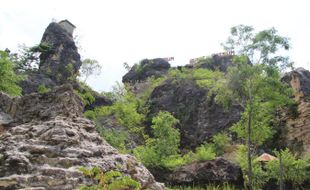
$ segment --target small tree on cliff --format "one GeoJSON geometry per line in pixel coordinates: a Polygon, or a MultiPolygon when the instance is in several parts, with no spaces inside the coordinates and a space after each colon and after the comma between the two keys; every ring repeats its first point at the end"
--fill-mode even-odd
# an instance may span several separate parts
{"type": "Polygon", "coordinates": [[[14,64],[10,59],[8,53],[4,51],[0,51],[0,91],[2,91],[14,96],[19,95],[20,95],[21,91],[21,89],[18,85],[18,83],[21,79],[21,77],[17,75],[16,74],[14,71],[14,64]]]}
{"type": "Polygon", "coordinates": [[[276,109],[287,104],[290,100],[289,99],[291,92],[287,86],[281,82],[279,73],[281,68],[287,68],[290,64],[288,57],[277,54],[280,49],[289,50],[289,42],[288,38],[279,36],[274,28],[261,31],[255,34],[253,33],[254,29],[249,26],[239,25],[231,29],[231,35],[223,46],[225,50],[237,52],[233,62],[237,65],[229,68],[225,78],[218,82],[212,90],[216,92],[216,101],[228,107],[232,102],[237,101],[245,110],[239,122],[234,125],[232,130],[237,133],[240,138],[246,140],[247,146],[247,167],[243,169],[246,174],[249,190],[253,190],[252,152],[254,147],[261,144],[272,135],[272,131],[270,124],[276,109]]]}
{"type": "Polygon", "coordinates": [[[84,78],[84,83],[85,83],[89,76],[94,75],[99,75],[101,72],[102,67],[101,66],[97,60],[91,59],[86,59],[82,61],[82,65],[80,70],[81,74],[84,78]]]}

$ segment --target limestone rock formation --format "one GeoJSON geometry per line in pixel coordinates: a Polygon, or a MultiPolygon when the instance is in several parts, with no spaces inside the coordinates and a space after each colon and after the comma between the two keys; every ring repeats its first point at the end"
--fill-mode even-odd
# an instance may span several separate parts
{"type": "Polygon", "coordinates": [[[22,89],[22,94],[29,94],[34,92],[38,92],[39,85],[48,89],[52,89],[57,86],[69,83],[73,86],[75,90],[82,92],[86,90],[94,97],[95,101],[85,107],[85,110],[93,109],[98,106],[109,105],[112,103],[109,99],[102,95],[90,89],[86,89],[76,81],[76,77],[82,63],[79,56],[78,50],[73,39],[72,34],[62,23],[69,21],[63,21],[59,23],[51,23],[46,29],[44,33],[40,44],[45,46],[47,50],[41,52],[40,57],[40,62],[39,69],[36,71],[28,72],[26,79],[20,82],[22,89]]]}
{"type": "Polygon", "coordinates": [[[170,67],[170,64],[166,61],[165,60],[160,58],[155,58],[157,59],[153,59],[149,60],[149,59],[142,60],[140,64],[138,65],[133,66],[129,72],[125,75],[123,76],[122,81],[124,83],[129,83],[134,84],[134,83],[143,81],[150,77],[155,76],[153,77],[158,77],[166,75],[170,67]]]}
{"type": "Polygon", "coordinates": [[[52,190],[69,190],[78,188],[82,184],[91,184],[94,182],[77,170],[81,166],[88,167],[99,166],[103,171],[114,170],[118,170],[125,174],[130,176],[140,182],[143,188],[147,188],[159,190],[164,189],[163,185],[156,182],[151,174],[144,166],[137,162],[133,156],[120,154],[104,140],[98,134],[95,129],[95,125],[89,120],[82,117],[82,112],[83,106],[80,99],[75,95],[71,86],[67,85],[56,88],[49,93],[35,94],[35,93],[12,99],[7,95],[0,93],[0,123],[2,130],[0,133],[0,189],[29,189],[52,190]],[[11,121],[5,120],[6,124],[4,125],[3,113],[7,114],[11,119],[11,121]]]}
{"type": "Polygon", "coordinates": [[[58,23],[53,22],[49,24],[44,33],[40,45],[45,46],[45,51],[40,52],[40,62],[38,71],[34,71],[29,73],[26,79],[21,82],[21,85],[23,90],[23,94],[28,94],[33,92],[37,92],[38,87],[42,85],[47,88],[52,88],[58,85],[64,84],[75,78],[79,70],[82,63],[76,46],[71,33],[70,33],[58,23]]]}
{"type": "Polygon", "coordinates": [[[49,76],[55,81],[59,83],[63,83],[69,79],[73,75],[77,74],[82,63],[81,64],[80,56],[72,36],[72,34],[68,33],[60,24],[56,23],[51,23],[46,29],[42,37],[41,44],[51,47],[51,51],[42,52],[40,56],[40,63],[39,70],[49,76]]]}
{"type": "Polygon", "coordinates": [[[37,92],[40,85],[45,87],[48,88],[53,88],[56,86],[56,82],[51,79],[50,77],[43,73],[37,72],[32,72],[27,76],[26,80],[22,80],[20,83],[20,85],[22,89],[22,93],[25,94],[29,94],[33,92],[37,92]]]}
{"type": "Polygon", "coordinates": [[[150,110],[149,118],[155,116],[160,110],[164,110],[168,111],[174,115],[174,117],[180,120],[180,122],[177,127],[180,129],[181,137],[181,146],[187,148],[194,148],[198,146],[206,140],[210,139],[215,134],[231,127],[231,125],[239,120],[242,110],[241,106],[233,105],[229,111],[225,111],[223,107],[215,103],[213,99],[207,99],[208,90],[200,87],[194,81],[185,79],[186,80],[169,79],[159,86],[155,88],[151,95],[149,100],[150,110]]]}
{"type": "Polygon", "coordinates": [[[285,114],[282,118],[286,124],[288,130],[287,134],[287,138],[289,146],[295,146],[292,144],[301,144],[303,149],[302,152],[305,155],[310,154],[310,72],[302,68],[299,68],[285,75],[282,80],[288,83],[292,88],[294,92],[294,99],[297,104],[297,114],[293,117],[289,114],[285,114]]]}

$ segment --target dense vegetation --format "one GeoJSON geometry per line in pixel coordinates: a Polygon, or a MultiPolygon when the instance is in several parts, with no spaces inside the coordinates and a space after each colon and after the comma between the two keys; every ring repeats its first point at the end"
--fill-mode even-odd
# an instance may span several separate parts
{"type": "Polygon", "coordinates": [[[11,60],[9,56],[8,52],[4,51],[0,51],[0,91],[2,91],[7,93],[10,95],[16,96],[21,94],[21,89],[18,85],[18,83],[21,79],[21,76],[17,75],[14,70],[16,65],[11,60]]]}

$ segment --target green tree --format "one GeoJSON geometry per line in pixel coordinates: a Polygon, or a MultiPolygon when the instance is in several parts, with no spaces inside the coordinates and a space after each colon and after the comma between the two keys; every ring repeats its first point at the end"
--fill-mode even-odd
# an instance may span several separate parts
{"type": "Polygon", "coordinates": [[[247,159],[248,165],[247,170],[248,188],[252,190],[253,180],[252,154],[253,154],[252,145],[257,146],[272,136],[271,123],[272,116],[276,109],[284,106],[291,101],[289,99],[291,92],[287,86],[280,81],[279,69],[288,66],[288,57],[279,55],[275,56],[281,48],[288,50],[289,46],[288,38],[279,36],[274,28],[268,30],[264,30],[255,34],[253,33],[254,29],[249,26],[239,25],[231,29],[231,35],[223,46],[227,50],[236,52],[239,56],[235,56],[233,61],[235,66],[229,68],[226,77],[220,81],[212,90],[216,92],[216,101],[226,106],[236,101],[245,109],[239,122],[233,126],[232,130],[237,133],[239,137],[246,141],[247,147],[247,159]]]}
{"type": "Polygon", "coordinates": [[[147,166],[160,167],[165,165],[165,160],[171,156],[176,156],[179,152],[180,139],[180,135],[179,130],[173,127],[179,121],[173,117],[169,112],[164,112],[160,111],[157,116],[153,118],[152,123],[153,123],[152,128],[154,137],[146,139],[146,145],[138,147],[134,150],[135,155],[147,166]]]}
{"type": "Polygon", "coordinates": [[[4,51],[0,51],[0,91],[2,91],[7,93],[10,95],[16,96],[21,94],[21,89],[18,85],[18,83],[21,79],[21,77],[17,75],[14,71],[14,64],[10,59],[8,53],[4,51]]]}
{"type": "Polygon", "coordinates": [[[82,61],[82,65],[80,70],[81,74],[84,78],[84,83],[85,83],[89,76],[94,75],[99,75],[101,72],[102,67],[101,66],[97,60],[91,59],[86,59],[82,61]]]}
{"type": "Polygon", "coordinates": [[[249,58],[252,63],[257,64],[262,64],[267,65],[273,67],[278,67],[284,69],[288,67],[292,67],[292,62],[289,61],[289,57],[283,54],[283,50],[290,50],[290,45],[289,38],[280,36],[275,28],[266,29],[255,33],[253,27],[244,25],[239,25],[231,28],[231,36],[229,36],[226,42],[222,44],[225,50],[230,51],[234,51],[238,55],[245,55],[249,58]],[[282,51],[282,54],[279,54],[279,51],[282,51]]]}
{"type": "MultiPolygon", "coordinates": [[[[292,182],[294,186],[299,185],[299,186],[304,182],[307,180],[310,180],[309,171],[307,171],[310,167],[310,162],[304,161],[306,160],[298,159],[291,151],[290,153],[289,149],[278,151],[274,151],[278,158],[281,156],[283,175],[284,180],[287,181],[292,182]]],[[[279,183],[281,175],[280,174],[279,159],[277,159],[267,163],[267,171],[271,178],[277,179],[279,183]]]]}

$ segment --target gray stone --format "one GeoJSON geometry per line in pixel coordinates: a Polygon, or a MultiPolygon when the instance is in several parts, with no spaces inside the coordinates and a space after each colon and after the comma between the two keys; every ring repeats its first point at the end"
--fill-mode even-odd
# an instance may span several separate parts
{"type": "Polygon", "coordinates": [[[139,65],[132,67],[130,71],[123,76],[122,81],[124,83],[130,83],[134,84],[134,83],[143,81],[150,77],[156,77],[154,78],[160,77],[166,75],[170,67],[170,64],[166,61],[165,60],[160,58],[155,58],[157,59],[145,59],[141,61],[139,65]]]}
{"type": "Polygon", "coordinates": [[[0,133],[0,154],[2,155],[0,161],[0,189],[68,190],[76,189],[83,184],[90,185],[95,182],[83,174],[77,169],[82,166],[89,168],[95,166],[100,167],[103,171],[116,170],[121,172],[125,175],[129,175],[140,183],[144,189],[148,188],[156,190],[163,190],[164,186],[156,181],[149,171],[131,155],[120,154],[101,137],[97,132],[95,126],[92,121],[82,117],[82,109],[81,100],[74,93],[72,87],[67,85],[57,88],[50,92],[41,94],[37,93],[33,93],[22,97],[11,99],[4,94],[0,94],[0,100],[8,98],[10,106],[0,101],[0,105],[8,108],[6,113],[10,115],[14,121],[10,125],[8,129],[0,133]]]}

